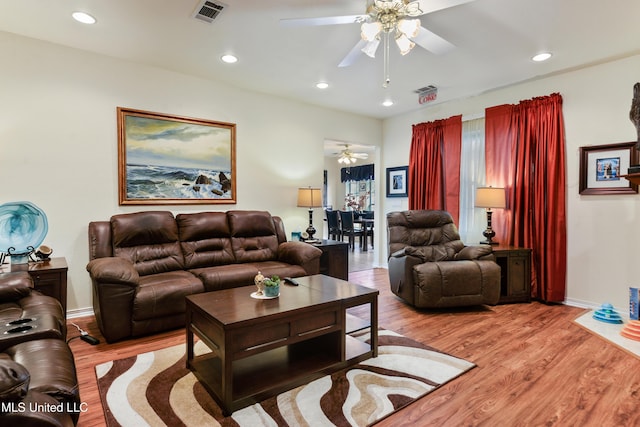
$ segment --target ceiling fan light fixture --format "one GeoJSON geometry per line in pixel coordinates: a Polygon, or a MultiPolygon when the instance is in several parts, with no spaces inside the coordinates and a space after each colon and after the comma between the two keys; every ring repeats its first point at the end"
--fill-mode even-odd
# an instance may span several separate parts
{"type": "Polygon", "coordinates": [[[361,49],[361,51],[371,58],[375,58],[375,54],[380,43],[380,39],[376,39],[367,43],[364,48],[361,49]]]}
{"type": "Polygon", "coordinates": [[[339,163],[349,165],[356,162],[357,159],[356,159],[353,157],[346,155],[342,155],[338,160],[339,163]]]}
{"type": "Polygon", "coordinates": [[[412,38],[417,36],[421,27],[421,23],[419,19],[400,19],[397,23],[397,30],[405,35],[409,38],[412,38]]]}
{"type": "Polygon", "coordinates": [[[376,21],[372,22],[366,22],[361,25],[361,35],[362,39],[366,41],[371,42],[377,39],[379,34],[382,30],[382,26],[380,22],[376,21]]]}
{"type": "Polygon", "coordinates": [[[401,33],[396,36],[395,40],[397,45],[400,50],[401,55],[405,55],[411,51],[415,45],[415,43],[410,40],[405,34],[401,33]]]}

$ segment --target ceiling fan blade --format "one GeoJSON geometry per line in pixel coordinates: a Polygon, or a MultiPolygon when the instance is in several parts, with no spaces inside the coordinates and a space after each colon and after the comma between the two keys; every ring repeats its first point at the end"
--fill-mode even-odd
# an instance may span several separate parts
{"type": "Polygon", "coordinates": [[[412,39],[416,44],[429,51],[436,54],[443,54],[448,52],[454,49],[456,46],[441,37],[423,27],[420,27],[418,34],[414,37],[412,39]]]}
{"type": "Polygon", "coordinates": [[[420,8],[424,14],[432,13],[434,12],[463,4],[469,3],[476,0],[419,0],[420,8]]]}
{"type": "Polygon", "coordinates": [[[343,59],[339,64],[338,67],[346,67],[351,65],[359,56],[363,54],[362,49],[367,43],[367,41],[361,39],[349,52],[343,59]]]}
{"type": "Polygon", "coordinates": [[[280,25],[287,27],[314,26],[334,25],[345,24],[351,24],[359,22],[368,15],[347,15],[343,16],[326,17],[308,18],[280,19],[280,25]]]}
{"type": "Polygon", "coordinates": [[[368,154],[366,153],[352,153],[352,156],[359,159],[366,159],[368,158],[368,154]]]}

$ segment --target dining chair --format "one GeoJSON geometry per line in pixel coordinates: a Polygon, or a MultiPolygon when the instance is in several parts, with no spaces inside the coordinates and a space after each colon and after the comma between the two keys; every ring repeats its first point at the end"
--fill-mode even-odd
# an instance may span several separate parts
{"type": "Polygon", "coordinates": [[[355,227],[353,211],[340,211],[340,225],[341,239],[342,241],[345,235],[348,237],[348,241],[352,251],[354,250],[355,244],[355,238],[357,235],[360,239],[360,245],[362,249],[362,243],[363,230],[355,227]]]}
{"type": "MultiPolygon", "coordinates": [[[[364,211],[362,216],[364,220],[368,220],[362,224],[363,228],[367,226],[367,237],[371,237],[371,247],[373,250],[374,246],[374,222],[373,224],[374,216],[374,211],[364,211]]],[[[364,243],[367,244],[367,242],[364,243]]]]}
{"type": "Polygon", "coordinates": [[[328,238],[332,240],[338,240],[342,241],[342,237],[340,227],[339,215],[338,211],[328,209],[325,211],[326,215],[328,230],[328,238]]]}

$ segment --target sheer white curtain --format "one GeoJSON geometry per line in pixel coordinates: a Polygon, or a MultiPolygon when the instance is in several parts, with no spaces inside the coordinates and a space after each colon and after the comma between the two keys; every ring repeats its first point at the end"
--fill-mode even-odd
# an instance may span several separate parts
{"type": "Polygon", "coordinates": [[[485,240],[482,233],[486,228],[486,213],[484,209],[474,207],[476,188],[485,185],[485,118],[463,121],[462,128],[462,143],[460,185],[460,213],[458,226],[462,241],[468,245],[478,244],[481,240],[485,240]]]}

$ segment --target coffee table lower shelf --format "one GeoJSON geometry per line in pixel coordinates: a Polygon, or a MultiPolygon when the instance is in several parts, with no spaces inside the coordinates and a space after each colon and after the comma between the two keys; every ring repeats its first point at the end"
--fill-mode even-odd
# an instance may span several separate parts
{"type": "Polygon", "coordinates": [[[233,361],[232,402],[222,402],[218,396],[223,396],[221,372],[223,372],[221,360],[215,352],[207,353],[196,357],[189,363],[189,367],[208,391],[218,402],[226,414],[247,406],[254,404],[343,368],[373,357],[373,352],[370,345],[349,336],[345,337],[345,347],[346,357],[344,362],[338,353],[329,349],[336,348],[328,343],[341,338],[339,331],[287,346],[280,347],[245,358],[233,361]]]}

